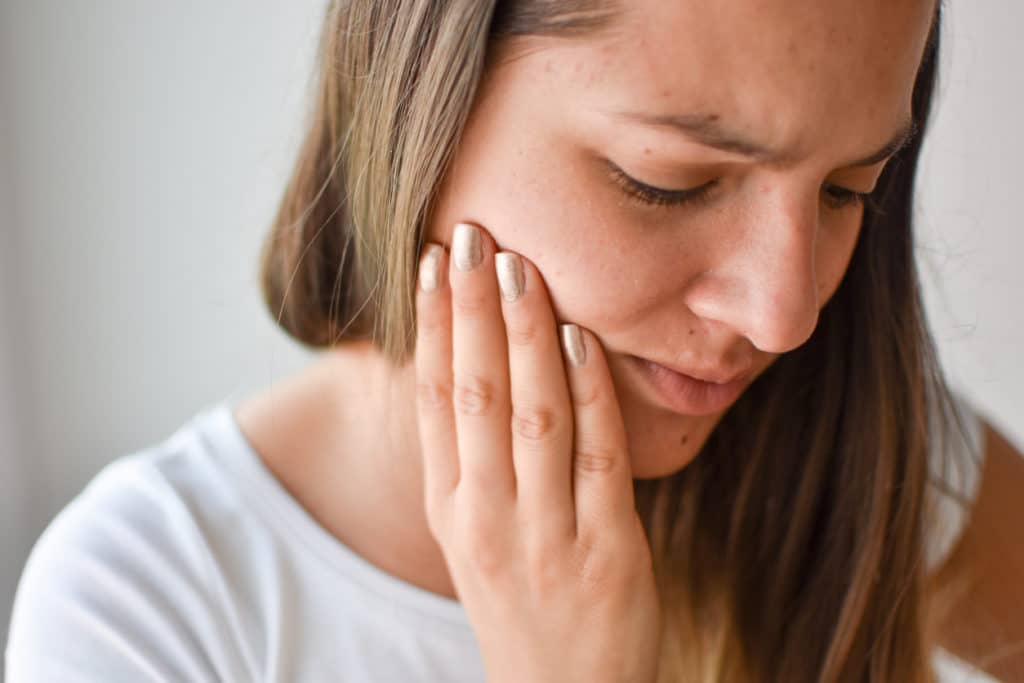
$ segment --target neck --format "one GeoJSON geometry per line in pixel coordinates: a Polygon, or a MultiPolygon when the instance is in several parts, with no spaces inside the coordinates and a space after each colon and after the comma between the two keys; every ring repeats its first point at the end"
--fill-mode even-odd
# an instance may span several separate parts
{"type": "Polygon", "coordinates": [[[329,395],[318,432],[329,439],[320,452],[326,454],[326,462],[316,469],[329,484],[323,491],[325,526],[339,530],[338,537],[356,552],[389,573],[422,588],[455,599],[454,589],[441,551],[428,527],[424,509],[422,461],[419,442],[415,398],[415,368],[412,362],[399,369],[368,343],[357,343],[328,352],[317,369],[324,390],[329,395]]]}

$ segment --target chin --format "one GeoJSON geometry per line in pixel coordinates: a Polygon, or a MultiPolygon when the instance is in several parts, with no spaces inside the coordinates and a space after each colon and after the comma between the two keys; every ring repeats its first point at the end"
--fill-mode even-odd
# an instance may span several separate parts
{"type": "Polygon", "coordinates": [[[702,416],[684,415],[655,404],[642,395],[626,377],[618,375],[615,382],[630,455],[633,479],[656,479],[670,476],[682,470],[698,456],[703,445],[723,416],[728,412],[727,408],[715,414],[702,416]]]}
{"type": "Polygon", "coordinates": [[[649,425],[639,431],[643,436],[637,439],[628,439],[632,474],[633,479],[656,479],[670,476],[680,471],[696,459],[711,427],[704,425],[680,426],[677,420],[675,425],[663,427],[659,429],[651,429],[649,425]]]}

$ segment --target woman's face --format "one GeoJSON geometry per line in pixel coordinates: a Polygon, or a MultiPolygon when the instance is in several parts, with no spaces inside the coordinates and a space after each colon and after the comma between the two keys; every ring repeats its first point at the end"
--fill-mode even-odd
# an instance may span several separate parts
{"type": "Polygon", "coordinates": [[[635,359],[643,358],[698,375],[725,379],[745,372],[747,385],[781,354],[801,346],[816,328],[819,312],[838,287],[858,238],[863,209],[849,194],[871,192],[887,160],[858,164],[905,131],[911,112],[911,94],[934,8],[934,0],[718,0],[714,2],[631,0],[606,33],[583,38],[529,37],[512,46],[486,76],[429,225],[428,239],[450,245],[453,223],[466,219],[486,228],[500,248],[522,254],[538,267],[548,286],[556,318],[593,330],[605,347],[628,433],[634,478],[662,477],[680,469],[692,459],[725,411],[682,410],[661,397],[635,359]],[[702,198],[674,204],[679,192],[707,185],[702,198]],[[629,180],[669,192],[644,192],[629,180]]]}

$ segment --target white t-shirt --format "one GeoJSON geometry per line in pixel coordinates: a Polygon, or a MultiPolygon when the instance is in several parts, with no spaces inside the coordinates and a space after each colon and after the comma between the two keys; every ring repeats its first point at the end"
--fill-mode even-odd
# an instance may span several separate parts
{"type": "MultiPolygon", "coordinates": [[[[316,683],[479,682],[485,680],[477,642],[460,603],[396,579],[354,553],[321,527],[270,473],[237,426],[229,400],[204,409],[162,443],[116,459],[101,470],[52,521],[34,545],[17,589],[5,659],[9,683],[189,683],[202,681],[316,683]]],[[[960,527],[957,507],[938,508],[948,530],[934,541],[933,559],[947,552],[960,527]]],[[[980,434],[974,413],[967,411],[973,448],[980,453],[980,434]]],[[[970,497],[976,481],[962,489],[970,497]]]]}

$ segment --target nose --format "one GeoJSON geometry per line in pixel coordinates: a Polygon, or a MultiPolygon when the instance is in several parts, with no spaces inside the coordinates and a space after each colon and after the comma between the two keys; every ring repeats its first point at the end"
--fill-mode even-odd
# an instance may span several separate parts
{"type": "Polygon", "coordinates": [[[795,349],[807,341],[816,327],[819,313],[819,286],[816,268],[816,244],[818,237],[819,204],[817,193],[761,191],[755,204],[748,204],[742,212],[722,218],[730,224],[726,232],[731,236],[724,247],[714,250],[714,261],[687,293],[687,305],[698,316],[727,326],[734,332],[746,337],[761,351],[779,354],[795,349]]]}

